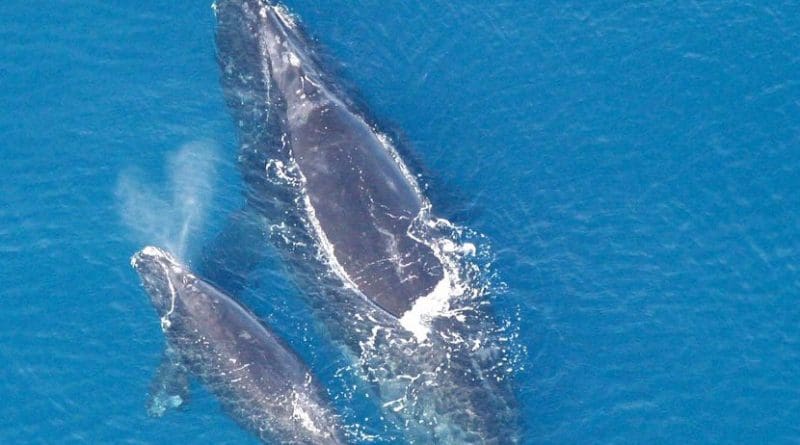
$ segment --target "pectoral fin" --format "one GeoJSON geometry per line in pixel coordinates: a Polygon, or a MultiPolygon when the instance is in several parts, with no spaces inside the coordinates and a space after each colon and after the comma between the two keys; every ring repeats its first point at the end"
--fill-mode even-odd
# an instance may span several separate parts
{"type": "Polygon", "coordinates": [[[147,404],[147,413],[152,417],[161,417],[167,410],[184,406],[189,401],[189,381],[186,367],[182,364],[177,354],[171,347],[167,347],[163,355],[161,363],[156,372],[151,384],[147,404]]]}

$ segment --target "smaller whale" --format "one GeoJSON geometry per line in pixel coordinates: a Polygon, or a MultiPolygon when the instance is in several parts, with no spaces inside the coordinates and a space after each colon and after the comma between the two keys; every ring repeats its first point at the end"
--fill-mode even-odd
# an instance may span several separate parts
{"type": "Polygon", "coordinates": [[[164,361],[157,372],[148,409],[151,415],[161,415],[169,408],[181,406],[186,399],[187,375],[195,375],[214,393],[224,408],[241,426],[257,435],[263,441],[272,443],[336,445],[345,443],[339,422],[323,396],[323,392],[305,364],[279,337],[258,321],[256,317],[233,299],[203,279],[199,278],[168,253],[156,247],[146,247],[132,257],[131,262],[160,317],[167,344],[164,361]]]}

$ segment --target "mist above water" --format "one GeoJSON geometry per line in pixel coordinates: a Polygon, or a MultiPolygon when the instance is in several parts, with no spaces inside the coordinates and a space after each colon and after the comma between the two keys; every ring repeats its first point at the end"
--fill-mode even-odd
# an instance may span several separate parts
{"type": "Polygon", "coordinates": [[[166,179],[162,184],[151,182],[152,175],[137,169],[129,169],[120,174],[115,192],[117,202],[122,220],[138,243],[164,246],[180,258],[186,258],[191,238],[203,230],[210,204],[214,198],[217,164],[217,148],[214,143],[207,141],[192,141],[181,146],[174,152],[167,154],[164,166],[164,175],[166,179]]]}

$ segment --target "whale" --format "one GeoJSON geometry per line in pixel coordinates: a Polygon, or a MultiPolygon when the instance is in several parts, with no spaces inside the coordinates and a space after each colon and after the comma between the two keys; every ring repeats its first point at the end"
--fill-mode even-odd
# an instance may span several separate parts
{"type": "MultiPolygon", "coordinates": [[[[241,6],[242,14],[248,14],[254,36],[259,39],[256,46],[245,50],[243,45],[226,48],[222,57],[257,59],[259,68],[269,71],[270,84],[280,96],[283,117],[281,122],[288,140],[281,142],[289,146],[297,174],[303,178],[307,210],[313,213],[317,235],[329,251],[329,258],[345,282],[362,293],[373,303],[395,317],[402,317],[420,297],[430,294],[444,277],[441,263],[430,247],[414,236],[410,228],[424,206],[418,185],[388,147],[386,139],[374,130],[362,116],[355,112],[328,81],[307,50],[307,38],[296,31],[296,25],[279,7],[258,2],[220,2],[215,3],[220,27],[223,31],[231,19],[230,9],[241,6]],[[242,53],[231,56],[234,48],[242,53]]],[[[252,82],[264,77],[264,73],[255,73],[248,76],[252,82]]],[[[254,91],[264,91],[264,84],[255,87],[254,91]]],[[[225,39],[224,30],[218,41],[225,39]]]]}
{"type": "Polygon", "coordinates": [[[190,375],[198,377],[220,401],[224,409],[242,426],[266,443],[305,444],[345,444],[339,421],[324,397],[323,391],[306,365],[276,334],[260,323],[256,317],[227,294],[196,275],[166,251],[149,245],[134,255],[130,260],[158,314],[167,345],[163,361],[156,374],[148,409],[150,415],[161,416],[167,409],[183,406],[188,394],[187,382],[190,375]]]}
{"type": "Polygon", "coordinates": [[[387,419],[401,429],[408,444],[511,444],[521,442],[518,413],[511,383],[508,338],[491,315],[483,296],[482,283],[470,282],[477,269],[463,258],[474,248],[458,240],[459,229],[445,220],[434,216],[419,184],[394,146],[332,72],[331,65],[296,17],[280,4],[259,0],[218,0],[214,3],[217,55],[223,92],[237,131],[239,143],[238,161],[244,184],[244,205],[204,255],[203,274],[230,293],[242,287],[267,251],[277,251],[323,329],[353,364],[352,369],[369,384],[387,419]]]}
{"type": "Polygon", "coordinates": [[[442,268],[431,248],[413,237],[410,231],[413,220],[418,216],[423,205],[418,189],[408,178],[378,135],[367,123],[326,87],[320,74],[302,50],[302,42],[297,39],[285,17],[274,12],[278,9],[261,9],[266,12],[261,22],[265,37],[263,47],[269,58],[272,78],[285,101],[287,127],[293,156],[304,183],[308,210],[313,213],[318,226],[316,232],[329,251],[329,258],[336,266],[344,280],[392,315],[399,317],[409,310],[416,299],[430,293],[443,277],[442,268]]]}

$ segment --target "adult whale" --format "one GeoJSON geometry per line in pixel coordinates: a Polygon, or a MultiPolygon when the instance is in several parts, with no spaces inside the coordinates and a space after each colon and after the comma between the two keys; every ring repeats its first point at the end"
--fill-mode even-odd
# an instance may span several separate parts
{"type": "MultiPolygon", "coordinates": [[[[280,98],[283,116],[282,123],[297,171],[302,177],[308,210],[313,213],[316,235],[322,239],[330,259],[345,282],[360,291],[371,301],[395,317],[402,317],[420,297],[430,294],[444,277],[441,263],[432,250],[411,233],[412,224],[422,211],[424,204],[417,185],[391,151],[385,139],[371,128],[327,79],[308,50],[308,43],[287,14],[282,14],[279,8],[254,1],[219,1],[216,5],[219,23],[223,29],[231,18],[230,8],[240,9],[233,21],[246,17],[258,47],[249,49],[239,46],[236,50],[245,52],[233,56],[240,60],[254,50],[259,69],[266,71],[280,98]]],[[[231,51],[227,49],[223,57],[231,56],[231,51]]]]}
{"type": "Polygon", "coordinates": [[[483,291],[473,287],[468,277],[475,269],[461,268],[458,243],[443,234],[453,227],[432,217],[418,185],[388,140],[372,127],[348,96],[324,70],[313,45],[292,16],[283,7],[257,0],[217,0],[214,6],[217,19],[217,47],[223,87],[239,133],[241,169],[246,182],[246,206],[223,235],[206,268],[223,287],[247,273],[262,249],[257,240],[265,233],[282,254],[316,314],[357,365],[363,376],[375,384],[382,406],[404,429],[409,443],[518,443],[519,437],[515,401],[508,384],[510,364],[504,342],[496,340],[497,327],[474,297],[483,291]]]}
{"type": "Polygon", "coordinates": [[[154,396],[160,399],[151,404],[151,413],[159,415],[168,407],[179,405],[185,394],[186,372],[197,375],[219,399],[226,410],[242,425],[265,441],[290,444],[325,444],[332,445],[344,443],[337,420],[326,403],[311,373],[300,359],[273,333],[264,326],[248,311],[227,295],[192,273],[165,251],[154,247],[146,247],[132,257],[131,263],[138,273],[161,319],[161,325],[166,337],[168,351],[158,373],[154,396]]]}

